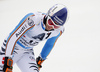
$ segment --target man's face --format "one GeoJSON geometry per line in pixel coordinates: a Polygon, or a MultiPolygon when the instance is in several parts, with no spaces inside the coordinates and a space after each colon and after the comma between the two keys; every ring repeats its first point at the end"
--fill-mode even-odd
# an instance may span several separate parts
{"type": "Polygon", "coordinates": [[[50,19],[47,19],[46,24],[46,30],[50,31],[49,30],[60,28],[59,27],[61,26],[57,26],[52,20],[53,19],[48,18],[50,19]]]}

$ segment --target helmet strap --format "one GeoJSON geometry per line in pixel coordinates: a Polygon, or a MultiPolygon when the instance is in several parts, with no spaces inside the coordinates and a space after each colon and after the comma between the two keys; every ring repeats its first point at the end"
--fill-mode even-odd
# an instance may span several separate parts
{"type": "Polygon", "coordinates": [[[43,21],[44,25],[46,25],[46,23],[47,17],[45,15],[43,21]]]}

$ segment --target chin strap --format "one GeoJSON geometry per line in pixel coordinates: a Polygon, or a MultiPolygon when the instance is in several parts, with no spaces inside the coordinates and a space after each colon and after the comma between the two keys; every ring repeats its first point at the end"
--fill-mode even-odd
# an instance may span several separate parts
{"type": "Polygon", "coordinates": [[[45,29],[45,31],[53,31],[54,29],[49,30],[45,29]]]}
{"type": "Polygon", "coordinates": [[[46,21],[47,19],[46,14],[43,19],[43,24],[46,25],[46,21]]]}

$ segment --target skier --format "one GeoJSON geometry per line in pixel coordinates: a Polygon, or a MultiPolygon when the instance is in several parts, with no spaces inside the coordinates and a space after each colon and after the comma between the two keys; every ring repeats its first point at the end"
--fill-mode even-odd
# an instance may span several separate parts
{"type": "Polygon", "coordinates": [[[2,47],[1,45],[0,58],[0,72],[12,72],[13,65],[16,63],[22,72],[39,72],[39,70],[42,66],[43,61],[45,61],[48,55],[52,49],[59,36],[63,33],[64,29],[64,28],[63,24],[64,26],[66,19],[67,21],[68,13],[67,9],[64,5],[60,4],[57,4],[55,5],[49,9],[50,10],[46,13],[47,14],[38,12],[34,13],[30,13],[25,16],[19,23],[15,28],[7,37],[4,41],[2,47]],[[43,41],[46,40],[47,40],[39,56],[35,59],[33,49],[33,47],[39,44],[39,42],[43,41]]]}

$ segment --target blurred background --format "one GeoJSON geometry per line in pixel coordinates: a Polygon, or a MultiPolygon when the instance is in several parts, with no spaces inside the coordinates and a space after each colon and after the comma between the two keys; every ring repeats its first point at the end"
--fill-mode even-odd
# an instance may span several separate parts
{"type": "MultiPolygon", "coordinates": [[[[69,11],[69,18],[65,25],[65,31],[61,37],[60,37],[56,43],[56,44],[51,53],[43,64],[43,68],[39,71],[42,72],[100,72],[100,0],[0,0],[0,47],[4,39],[15,27],[24,16],[29,13],[32,12],[40,11],[41,12],[46,13],[50,7],[54,6],[53,5],[58,3],[66,5],[69,11]]],[[[39,54],[45,42],[46,41],[42,41],[38,46],[34,47],[35,56],[37,57],[39,54]]],[[[21,72],[15,63],[14,67],[13,72],[21,72]]]]}

